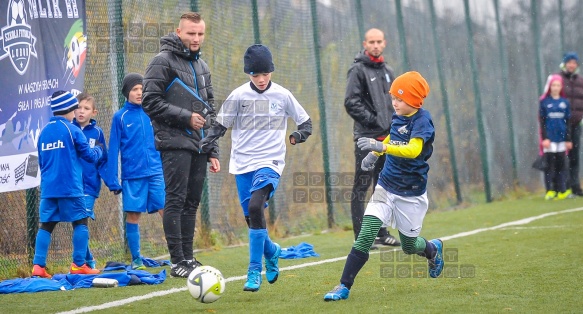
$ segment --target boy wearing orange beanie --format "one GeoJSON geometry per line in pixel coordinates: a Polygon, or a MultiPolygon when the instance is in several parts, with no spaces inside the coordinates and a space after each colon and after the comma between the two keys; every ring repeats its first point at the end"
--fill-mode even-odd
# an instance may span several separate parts
{"type": "Polygon", "coordinates": [[[428,240],[419,236],[428,206],[426,188],[429,166],[426,162],[432,155],[435,132],[431,116],[428,111],[421,107],[430,90],[426,80],[417,72],[407,72],[395,79],[389,91],[392,97],[392,104],[395,110],[393,117],[389,136],[382,142],[369,138],[360,138],[357,143],[359,148],[370,152],[362,162],[361,167],[366,170],[373,166],[380,155],[386,154],[386,161],[373,194],[366,208],[360,233],[347,258],[340,283],[323,297],[325,301],[335,301],[347,299],[355,278],[368,259],[370,249],[381,226],[391,226],[398,229],[403,252],[407,254],[416,254],[428,258],[428,271],[431,278],[438,278],[443,268],[443,244],[440,239],[428,240]]]}

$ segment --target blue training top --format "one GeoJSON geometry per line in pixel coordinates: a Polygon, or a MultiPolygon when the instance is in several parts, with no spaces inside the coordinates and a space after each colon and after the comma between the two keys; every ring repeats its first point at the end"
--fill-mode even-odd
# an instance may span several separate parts
{"type": "Polygon", "coordinates": [[[402,196],[421,196],[426,190],[429,167],[427,160],[431,157],[433,150],[433,143],[435,136],[435,129],[429,112],[421,108],[413,116],[407,117],[393,114],[393,117],[390,132],[390,144],[395,145],[407,145],[412,138],[421,138],[424,142],[421,153],[415,158],[404,158],[386,154],[386,159],[385,164],[380,174],[378,182],[384,189],[394,194],[402,196]]]}
{"type": "Polygon", "coordinates": [[[106,184],[111,191],[121,190],[118,177],[118,157],[121,152],[121,180],[144,178],[163,174],[160,154],[155,148],[153,127],[150,119],[141,106],[126,101],[125,106],[113,115],[108,154],[106,184]]]}
{"type": "Polygon", "coordinates": [[[90,163],[98,162],[102,156],[102,149],[98,146],[90,148],[87,139],[80,129],[61,116],[50,117],[50,120],[40,133],[37,144],[39,160],[38,160],[41,173],[41,198],[49,198],[80,197],[84,196],[83,175],[81,160],[82,159],[90,163]]]}
{"type": "Polygon", "coordinates": [[[552,142],[558,143],[567,141],[567,132],[568,122],[570,118],[570,106],[568,100],[561,97],[557,99],[548,96],[541,101],[540,102],[539,115],[542,123],[541,124],[544,129],[543,132],[543,137],[550,140],[552,142]]]}
{"type": "Polygon", "coordinates": [[[91,119],[89,124],[82,128],[80,126],[74,118],[73,124],[79,127],[86,137],[91,148],[95,147],[96,142],[103,144],[103,158],[97,163],[91,163],[81,160],[83,171],[83,178],[84,192],[86,195],[90,195],[94,197],[99,197],[101,186],[101,178],[106,176],[107,150],[103,130],[97,125],[95,120],[91,119]]]}

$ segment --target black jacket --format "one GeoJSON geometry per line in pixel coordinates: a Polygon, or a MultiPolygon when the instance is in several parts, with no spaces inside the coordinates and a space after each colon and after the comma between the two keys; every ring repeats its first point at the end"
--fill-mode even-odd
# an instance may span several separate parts
{"type": "Polygon", "coordinates": [[[355,58],[353,63],[348,71],[347,85],[344,104],[347,112],[354,120],[354,141],[361,137],[369,137],[374,138],[388,135],[394,110],[392,106],[391,98],[388,93],[394,78],[393,70],[384,63],[373,62],[364,52],[360,52],[355,58]]]}
{"type": "Polygon", "coordinates": [[[571,117],[569,122],[571,126],[575,126],[579,124],[583,117],[583,77],[576,73],[570,73],[563,70],[558,74],[562,76],[563,80],[563,89],[565,96],[570,103],[571,117]]]}
{"type": "MultiPolygon", "coordinates": [[[[165,92],[170,83],[176,78],[180,79],[193,90],[198,91],[200,97],[208,103],[213,109],[211,116],[207,117],[207,121],[213,121],[216,114],[214,108],[214,98],[209,67],[200,57],[200,53],[192,52],[184,46],[181,40],[174,32],[160,39],[160,52],[151,61],[146,69],[143,84],[143,108],[151,119],[154,128],[156,149],[160,151],[169,150],[185,150],[200,152],[199,143],[204,136],[204,130],[195,130],[190,127],[190,121],[193,110],[190,105],[171,104],[165,100],[165,92]]],[[[215,142],[209,151],[209,157],[218,158],[218,146],[215,142]]]]}

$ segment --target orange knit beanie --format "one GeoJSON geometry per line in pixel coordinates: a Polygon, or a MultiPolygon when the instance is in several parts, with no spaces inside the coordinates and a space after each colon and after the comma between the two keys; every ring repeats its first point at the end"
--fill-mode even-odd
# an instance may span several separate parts
{"type": "Polygon", "coordinates": [[[399,98],[412,107],[419,109],[423,104],[423,99],[426,98],[430,91],[429,85],[419,72],[412,71],[411,72],[407,72],[397,77],[392,84],[389,93],[395,97],[399,98]]]}

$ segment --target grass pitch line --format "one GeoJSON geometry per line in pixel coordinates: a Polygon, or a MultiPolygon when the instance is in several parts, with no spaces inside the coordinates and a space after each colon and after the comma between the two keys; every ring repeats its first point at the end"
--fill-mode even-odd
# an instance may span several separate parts
{"type": "Polygon", "coordinates": [[[579,211],[583,211],[583,207],[577,208],[547,213],[536,216],[530,217],[515,221],[504,223],[496,226],[485,228],[476,229],[471,231],[464,232],[440,238],[443,241],[474,235],[482,232],[501,229],[515,226],[524,225],[534,221],[539,220],[551,216],[579,211]]]}
{"type": "MultiPolygon", "coordinates": [[[[187,291],[186,287],[181,288],[174,288],[166,290],[149,293],[141,296],[137,296],[115,301],[104,303],[100,305],[84,307],[65,312],[60,312],[57,314],[70,314],[85,313],[98,310],[103,310],[128,304],[134,302],[162,296],[184,291],[187,291]]],[[[449,236],[441,237],[443,241],[470,236],[483,232],[523,225],[551,216],[568,213],[583,211],[583,207],[577,208],[547,213],[510,222],[505,223],[492,227],[476,229],[471,231],[463,232],[449,236]]],[[[300,264],[281,268],[280,271],[285,271],[308,267],[345,260],[346,256],[334,258],[319,261],[300,264]]],[[[226,278],[226,282],[240,281],[246,279],[246,276],[237,276],[226,278]]],[[[370,252],[370,254],[378,254],[380,250],[370,252]]],[[[399,248],[395,248],[394,250],[399,250],[399,248]]]]}

